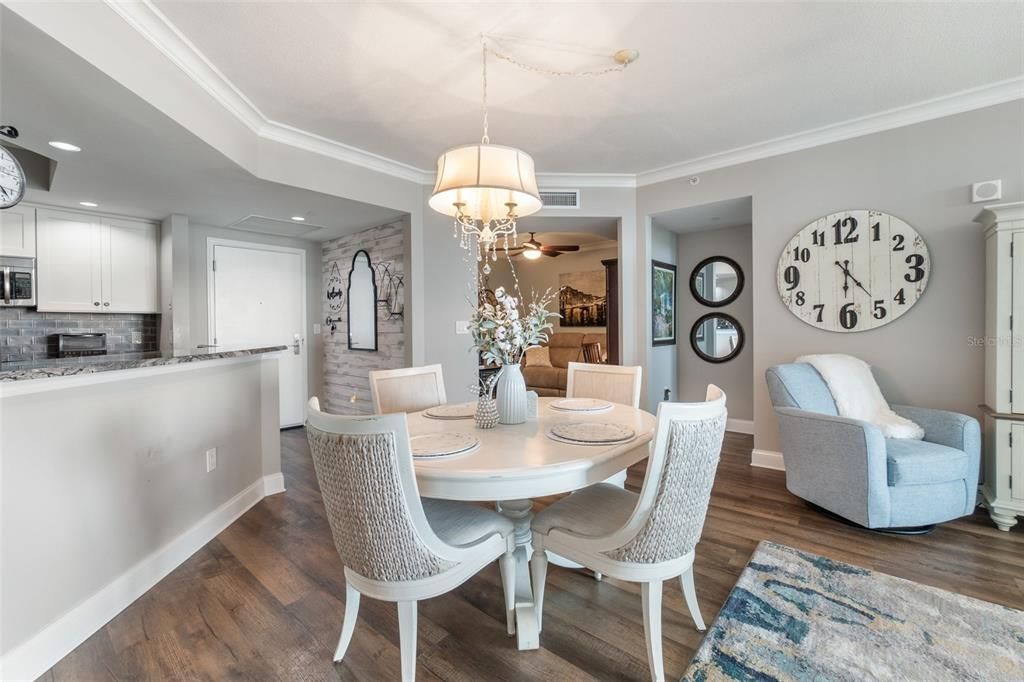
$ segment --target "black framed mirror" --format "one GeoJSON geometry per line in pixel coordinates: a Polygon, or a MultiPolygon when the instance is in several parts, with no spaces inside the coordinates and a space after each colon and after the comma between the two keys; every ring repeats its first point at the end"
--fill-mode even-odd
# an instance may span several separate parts
{"type": "Polygon", "coordinates": [[[744,284],[744,274],[741,268],[733,259],[723,256],[712,256],[701,261],[693,270],[690,277],[690,291],[694,298],[702,304],[711,307],[719,307],[724,306],[736,300],[742,291],[744,284]]]}
{"type": "Polygon", "coordinates": [[[691,329],[690,336],[691,347],[700,358],[710,363],[722,363],[734,359],[742,350],[745,340],[745,333],[739,322],[733,317],[723,313],[716,312],[707,314],[698,319],[691,329]]]}
{"type": "Polygon", "coordinates": [[[359,250],[354,254],[350,271],[347,291],[348,319],[348,348],[352,350],[377,351],[377,291],[375,274],[367,251],[359,250]]]}

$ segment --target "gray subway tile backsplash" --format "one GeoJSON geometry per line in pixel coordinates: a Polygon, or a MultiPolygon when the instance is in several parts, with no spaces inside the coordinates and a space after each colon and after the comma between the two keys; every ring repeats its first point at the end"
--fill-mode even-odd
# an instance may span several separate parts
{"type": "Polygon", "coordinates": [[[151,352],[159,350],[159,332],[160,316],[156,314],[136,314],[114,313],[109,314],[54,312],[41,313],[33,308],[0,308],[0,364],[41,360],[46,359],[51,352],[50,335],[62,333],[106,333],[108,353],[151,352]],[[132,332],[141,332],[142,344],[131,343],[132,332]]]}

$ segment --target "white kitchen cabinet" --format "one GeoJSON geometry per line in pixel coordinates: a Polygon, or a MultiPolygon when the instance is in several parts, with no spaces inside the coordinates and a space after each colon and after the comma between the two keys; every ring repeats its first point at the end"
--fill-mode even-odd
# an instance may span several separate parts
{"type": "Polygon", "coordinates": [[[36,208],[20,204],[0,211],[0,256],[31,257],[36,257],[36,208]]]}
{"type": "Polygon", "coordinates": [[[158,226],[152,223],[83,213],[40,208],[37,212],[37,268],[38,310],[52,312],[159,313],[158,278],[158,259],[159,239],[158,226]]]}
{"type": "Polygon", "coordinates": [[[986,248],[985,371],[984,482],[980,489],[993,522],[1002,530],[1008,530],[1017,523],[1017,516],[1024,515],[1024,325],[1024,202],[987,206],[976,219],[985,229],[986,248]]]}

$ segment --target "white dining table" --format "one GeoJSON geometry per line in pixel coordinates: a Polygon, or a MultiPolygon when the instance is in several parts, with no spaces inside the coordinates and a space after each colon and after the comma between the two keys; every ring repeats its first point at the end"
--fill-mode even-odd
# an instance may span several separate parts
{"type": "Polygon", "coordinates": [[[532,498],[573,491],[604,480],[647,457],[656,426],[656,418],[644,410],[616,404],[610,410],[596,413],[557,411],[549,405],[558,398],[540,398],[537,417],[518,425],[499,425],[492,429],[477,429],[473,419],[433,419],[420,412],[408,414],[410,436],[438,433],[461,433],[473,435],[480,441],[479,448],[462,455],[435,459],[418,458],[414,460],[419,491],[422,496],[449,500],[498,502],[498,511],[514,522],[516,546],[516,636],[519,650],[539,648],[537,617],[528,566],[532,545],[532,498]],[[554,440],[546,434],[558,422],[591,422],[616,424],[632,428],[636,436],[626,443],[606,445],[578,445],[554,440]]]}

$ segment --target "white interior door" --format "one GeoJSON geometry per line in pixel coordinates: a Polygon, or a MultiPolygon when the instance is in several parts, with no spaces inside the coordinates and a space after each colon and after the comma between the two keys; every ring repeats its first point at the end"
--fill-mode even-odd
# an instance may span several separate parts
{"type": "Polygon", "coordinates": [[[210,243],[211,308],[210,343],[220,348],[251,347],[285,345],[289,348],[280,356],[280,419],[282,427],[299,425],[304,421],[304,405],[307,398],[307,353],[304,335],[305,325],[305,271],[304,254],[297,250],[231,243],[210,243]]]}

